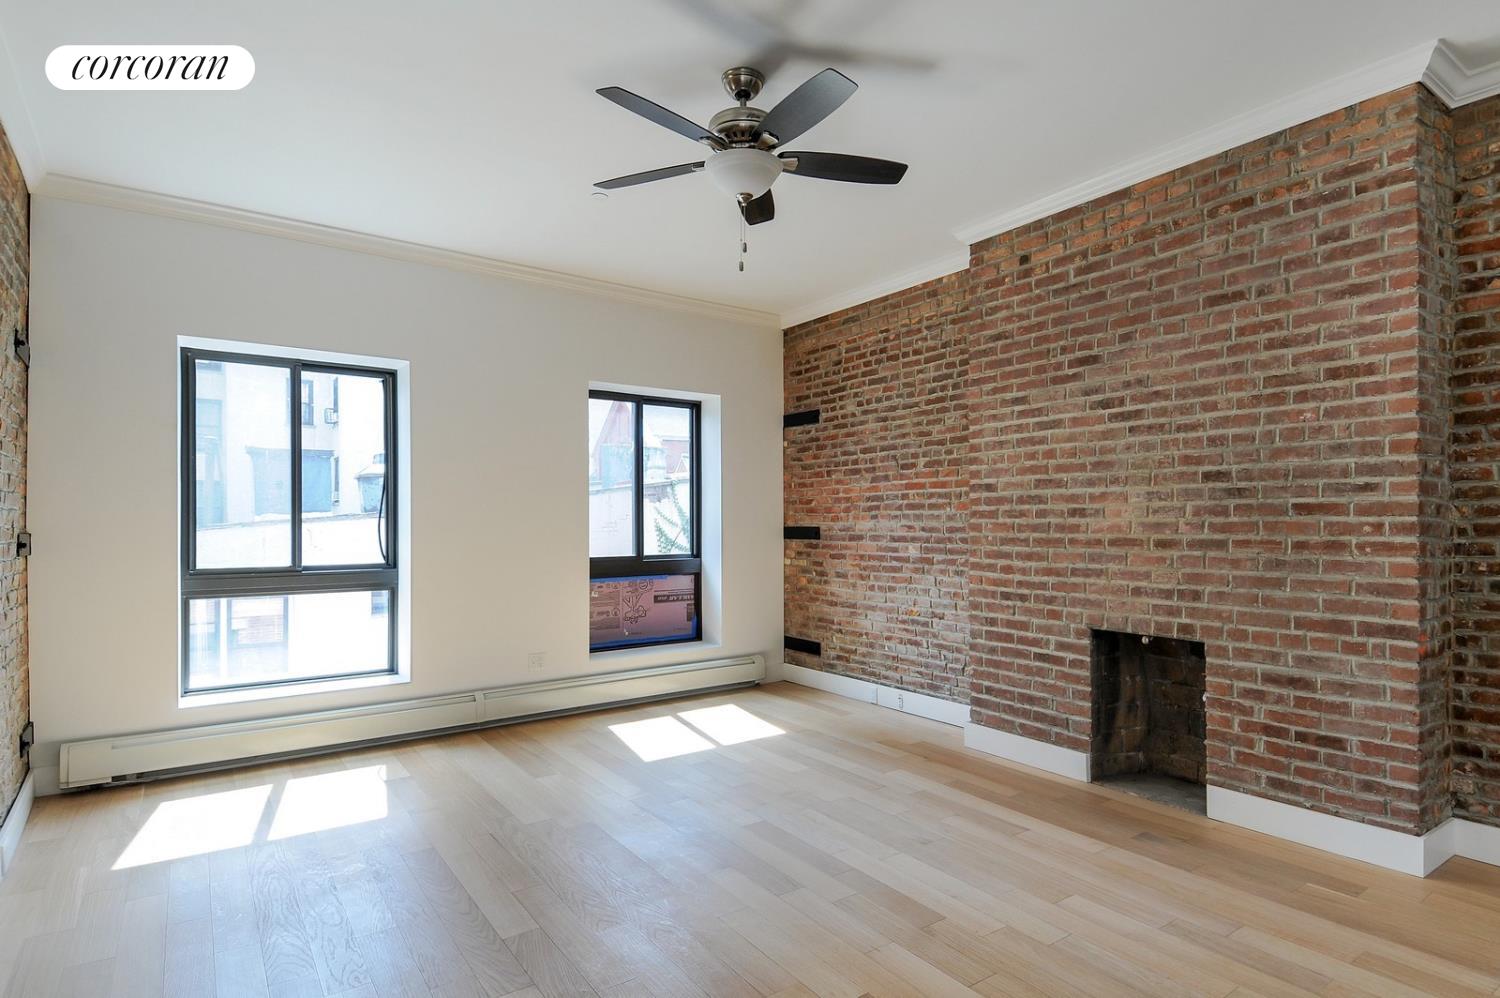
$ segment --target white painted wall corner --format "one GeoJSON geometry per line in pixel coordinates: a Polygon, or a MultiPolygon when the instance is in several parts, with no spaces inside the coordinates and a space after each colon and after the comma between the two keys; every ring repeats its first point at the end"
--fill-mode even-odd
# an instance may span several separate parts
{"type": "Polygon", "coordinates": [[[1500,866],[1500,826],[1487,825],[1465,819],[1453,819],[1448,823],[1455,826],[1455,855],[1496,866],[1500,866]]]}
{"type": "Polygon", "coordinates": [[[16,800],[0,826],[0,879],[3,879],[10,869],[21,840],[35,798],[35,780],[33,774],[28,773],[21,786],[16,800]]]}

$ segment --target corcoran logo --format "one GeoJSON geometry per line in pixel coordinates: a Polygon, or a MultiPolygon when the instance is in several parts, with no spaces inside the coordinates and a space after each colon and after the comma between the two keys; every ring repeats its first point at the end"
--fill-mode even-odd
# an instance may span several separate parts
{"type": "Polygon", "coordinates": [[[251,82],[255,69],[254,59],[244,47],[231,45],[65,45],[52,50],[46,61],[46,75],[54,86],[63,90],[240,90],[251,82]]]}

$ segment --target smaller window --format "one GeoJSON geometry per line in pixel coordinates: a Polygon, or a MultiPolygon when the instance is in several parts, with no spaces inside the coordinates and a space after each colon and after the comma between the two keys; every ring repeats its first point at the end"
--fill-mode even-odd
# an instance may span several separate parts
{"type": "Polygon", "coordinates": [[[591,391],[588,412],[589,449],[590,651],[701,640],[701,564],[699,544],[699,407],[696,402],[591,391]]]}
{"type": "Polygon", "coordinates": [[[314,426],[314,385],[312,379],[304,378],[301,382],[301,422],[303,426],[314,426]]]}

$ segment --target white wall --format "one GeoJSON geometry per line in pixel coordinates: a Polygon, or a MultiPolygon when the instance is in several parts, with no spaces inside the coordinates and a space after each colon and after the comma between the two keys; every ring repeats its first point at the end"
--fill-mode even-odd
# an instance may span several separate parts
{"type": "Polygon", "coordinates": [[[778,656],[782,633],[781,432],[781,332],[707,316],[164,217],[38,197],[32,203],[29,519],[38,552],[30,561],[32,708],[39,743],[32,756],[42,787],[55,785],[58,743],[81,738],[231,720],[742,653],[778,656]],[[410,362],[412,601],[412,682],[408,685],[189,709],[178,707],[177,337],[200,336],[404,359],[410,362]],[[705,554],[718,557],[717,614],[707,613],[710,643],[589,657],[587,646],[587,390],[592,382],[717,395],[723,459],[718,469],[705,459],[705,496],[722,493],[722,550],[708,537],[705,554]],[[547,652],[545,673],[527,672],[531,651],[547,652]]]}

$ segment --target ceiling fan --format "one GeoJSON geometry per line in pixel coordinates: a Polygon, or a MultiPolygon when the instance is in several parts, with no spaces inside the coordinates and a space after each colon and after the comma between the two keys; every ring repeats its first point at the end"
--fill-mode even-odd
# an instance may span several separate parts
{"type": "Polygon", "coordinates": [[[620,106],[714,150],[706,160],[656,169],[598,182],[593,186],[608,191],[702,171],[718,188],[736,200],[745,223],[754,226],[775,217],[771,186],[783,172],[805,177],[863,184],[898,184],[907,170],[906,164],[876,158],[821,152],[780,151],[781,146],[808,131],[842,105],[856,90],[858,85],[832,67],[811,77],[768,112],[748,105],[761,91],[766,77],[756,69],[738,66],[722,73],[723,86],[738,105],[714,114],[707,129],[659,105],[619,87],[601,88],[597,93],[620,106]]]}

